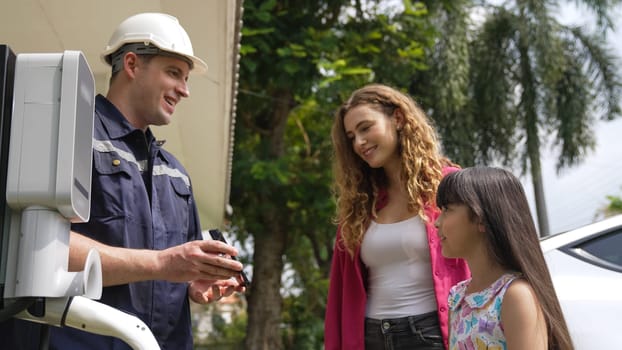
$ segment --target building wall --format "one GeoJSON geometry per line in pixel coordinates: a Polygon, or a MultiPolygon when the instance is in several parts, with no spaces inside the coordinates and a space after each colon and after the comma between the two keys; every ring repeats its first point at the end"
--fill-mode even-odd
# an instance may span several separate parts
{"type": "Polygon", "coordinates": [[[106,44],[113,30],[124,19],[139,12],[165,12],[177,17],[190,36],[194,47],[195,54],[205,60],[209,67],[208,74],[201,76],[191,76],[189,83],[192,98],[179,104],[171,126],[153,128],[157,138],[167,140],[165,147],[176,155],[188,170],[192,179],[203,227],[207,229],[221,226],[228,199],[232,142],[233,108],[236,86],[238,30],[241,1],[237,0],[157,0],[110,0],[106,1],[90,0],[21,0],[4,3],[0,15],[0,40],[11,47],[16,54],[27,53],[61,52],[65,50],[79,50],[84,53],[95,77],[97,91],[105,94],[109,77],[109,68],[100,61],[99,54],[106,44]]]}

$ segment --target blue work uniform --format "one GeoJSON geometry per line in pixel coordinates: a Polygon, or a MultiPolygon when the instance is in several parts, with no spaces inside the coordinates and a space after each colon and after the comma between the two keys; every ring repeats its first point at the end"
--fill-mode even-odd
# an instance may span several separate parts
{"type": "MultiPolygon", "coordinates": [[[[130,125],[118,109],[102,95],[97,95],[94,122],[93,157],[90,220],[86,223],[72,224],[72,230],[108,245],[128,248],[161,250],[201,238],[200,224],[188,174],[176,158],[162,148],[149,129],[145,132],[130,125]]],[[[193,348],[190,311],[187,293],[187,283],[174,283],[163,281],[146,281],[103,288],[102,298],[98,301],[140,318],[153,332],[162,350],[181,350],[193,348]]],[[[120,339],[85,332],[69,327],[50,327],[50,350],[84,349],[95,350],[132,349],[120,339]]],[[[11,349],[38,349],[37,324],[13,319],[11,349]]],[[[7,344],[3,338],[0,348],[7,344]]]]}

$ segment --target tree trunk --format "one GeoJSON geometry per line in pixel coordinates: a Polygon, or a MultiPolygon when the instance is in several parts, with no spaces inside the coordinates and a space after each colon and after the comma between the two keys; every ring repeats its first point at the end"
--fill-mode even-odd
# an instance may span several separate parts
{"type": "MultiPolygon", "coordinates": [[[[524,125],[526,136],[526,145],[535,197],[537,217],[540,237],[543,237],[549,234],[548,218],[545,200],[541,170],[540,153],[540,142],[538,130],[538,107],[537,86],[532,67],[530,56],[528,38],[527,33],[523,32],[520,35],[519,43],[521,78],[521,83],[523,90],[521,97],[521,102],[525,119],[524,125]]],[[[525,18],[523,11],[521,9],[521,17],[525,18]]],[[[522,20],[526,23],[528,19],[522,20]]]]}
{"type": "Polygon", "coordinates": [[[286,237],[282,229],[273,226],[270,231],[254,235],[255,242],[254,246],[252,291],[248,303],[248,321],[245,348],[251,350],[277,350],[283,348],[280,329],[282,306],[282,298],[280,293],[281,285],[281,277],[284,265],[282,258],[285,250],[286,237]]]}
{"type": "Polygon", "coordinates": [[[536,209],[539,232],[540,236],[543,237],[549,235],[549,228],[548,217],[545,200],[543,181],[542,179],[539,154],[535,157],[530,156],[531,172],[532,182],[534,189],[534,194],[536,209]],[[535,167],[534,164],[538,164],[535,167]]]}
{"type": "MultiPolygon", "coordinates": [[[[253,272],[252,290],[249,298],[247,334],[245,341],[247,350],[279,350],[283,348],[281,329],[282,298],[280,293],[281,285],[281,278],[284,266],[283,258],[287,242],[288,225],[287,224],[289,217],[285,211],[287,206],[279,201],[278,196],[262,198],[258,204],[262,206],[259,215],[260,222],[264,228],[264,232],[253,232],[254,241],[253,272]]],[[[284,138],[287,120],[288,116],[293,104],[293,99],[291,91],[286,89],[276,91],[273,95],[274,101],[287,101],[288,103],[276,103],[272,115],[271,132],[268,136],[269,149],[267,159],[277,159],[284,154],[284,138]]],[[[272,187],[274,194],[279,191],[279,184],[272,187]]]]}

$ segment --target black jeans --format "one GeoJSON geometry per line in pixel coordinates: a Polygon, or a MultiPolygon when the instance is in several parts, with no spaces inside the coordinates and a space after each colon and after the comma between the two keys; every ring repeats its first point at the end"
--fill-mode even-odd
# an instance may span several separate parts
{"type": "Polygon", "coordinates": [[[365,319],[365,350],[399,350],[403,349],[416,350],[435,350],[444,349],[443,341],[440,327],[436,311],[428,313],[414,316],[405,317],[394,319],[384,319],[380,320],[368,318],[365,319]]]}

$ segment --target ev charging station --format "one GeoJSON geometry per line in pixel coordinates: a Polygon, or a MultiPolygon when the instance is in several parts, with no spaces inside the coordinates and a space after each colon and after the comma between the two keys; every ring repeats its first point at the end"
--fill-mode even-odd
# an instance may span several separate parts
{"type": "Polygon", "coordinates": [[[93,300],[101,298],[102,286],[101,260],[97,250],[91,248],[82,272],[68,272],[70,223],[88,221],[90,213],[93,125],[95,98],[95,85],[91,70],[81,51],[66,51],[62,53],[28,54],[15,55],[7,45],[0,45],[0,163],[0,214],[2,231],[0,237],[0,322],[11,317],[59,327],[73,327],[87,332],[118,337],[136,349],[161,349],[148,327],[138,318],[93,300]]]}

